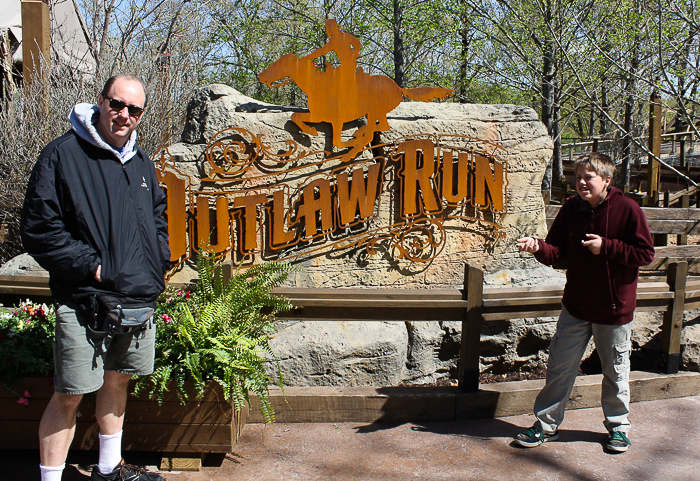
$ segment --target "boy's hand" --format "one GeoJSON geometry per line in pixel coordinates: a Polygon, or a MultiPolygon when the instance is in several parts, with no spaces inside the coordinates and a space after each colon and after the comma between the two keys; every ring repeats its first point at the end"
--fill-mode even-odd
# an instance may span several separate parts
{"type": "Polygon", "coordinates": [[[590,240],[582,240],[582,245],[588,247],[590,251],[595,255],[599,255],[601,251],[602,245],[602,237],[595,234],[585,234],[590,240]]]}
{"type": "Polygon", "coordinates": [[[536,253],[539,249],[539,245],[538,240],[530,237],[524,237],[517,240],[519,244],[519,249],[522,253],[524,251],[530,253],[536,253]]]}

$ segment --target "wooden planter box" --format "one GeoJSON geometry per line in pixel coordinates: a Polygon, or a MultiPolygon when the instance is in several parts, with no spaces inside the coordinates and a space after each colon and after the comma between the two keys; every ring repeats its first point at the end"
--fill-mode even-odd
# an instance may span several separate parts
{"type": "MultiPolygon", "coordinates": [[[[226,401],[220,388],[213,385],[208,386],[202,400],[188,402],[182,406],[173,392],[167,394],[162,405],[143,396],[136,398],[130,395],[128,399],[123,436],[123,450],[146,451],[177,454],[184,456],[188,454],[225,453],[231,452],[245,423],[246,412],[236,413],[226,401]]],[[[41,416],[53,393],[52,379],[24,378],[17,383],[12,393],[0,386],[0,449],[39,449],[38,429],[41,416]],[[31,395],[27,406],[17,403],[26,390],[31,395]]],[[[98,449],[98,427],[94,419],[94,395],[86,395],[79,409],[75,437],[70,449],[87,450],[98,449]]]]}

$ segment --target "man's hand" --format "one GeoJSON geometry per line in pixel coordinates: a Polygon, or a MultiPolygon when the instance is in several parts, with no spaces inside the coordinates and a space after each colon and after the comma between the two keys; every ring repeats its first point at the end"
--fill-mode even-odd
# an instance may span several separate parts
{"type": "Polygon", "coordinates": [[[519,244],[519,249],[521,252],[536,253],[539,249],[539,244],[537,239],[529,237],[524,237],[517,240],[519,244]]]}
{"type": "Polygon", "coordinates": [[[595,234],[586,234],[586,236],[590,240],[582,240],[582,245],[588,247],[590,251],[595,255],[599,255],[601,251],[602,245],[602,237],[595,234]]]}
{"type": "Polygon", "coordinates": [[[101,265],[99,265],[95,273],[94,278],[99,282],[101,282],[101,265]]]}

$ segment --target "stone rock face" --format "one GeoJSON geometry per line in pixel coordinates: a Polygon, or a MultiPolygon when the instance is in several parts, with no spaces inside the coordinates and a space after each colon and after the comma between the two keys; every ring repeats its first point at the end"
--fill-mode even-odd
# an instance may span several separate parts
{"type": "Polygon", "coordinates": [[[382,385],[392,385],[402,381],[402,375],[407,356],[408,338],[406,326],[401,322],[294,322],[288,324],[275,335],[270,344],[278,359],[283,373],[285,384],[297,386],[322,386],[341,385],[345,386],[382,385]]]}
{"type": "Polygon", "coordinates": [[[32,257],[25,253],[17,256],[0,266],[0,275],[15,276],[43,276],[48,277],[48,272],[43,269],[32,257]]]}
{"type": "MultiPolygon", "coordinates": [[[[379,245],[378,255],[369,255],[361,249],[346,249],[337,253],[328,248],[319,255],[298,257],[294,262],[303,265],[303,273],[294,277],[293,284],[298,287],[401,287],[447,288],[461,285],[465,261],[490,272],[500,269],[536,266],[531,257],[518,253],[514,240],[523,235],[547,235],[540,185],[546,164],[551,156],[552,142],[533,109],[512,105],[487,105],[443,103],[404,102],[386,116],[391,130],[376,133],[373,143],[377,148],[357,155],[360,160],[379,154],[389,155],[392,144],[400,139],[439,134],[479,139],[499,144],[498,155],[507,166],[507,181],[504,212],[497,214],[470,211],[466,218],[461,212],[444,222],[444,241],[439,255],[427,263],[411,262],[396,256],[386,244],[379,245]],[[495,229],[483,221],[489,221],[501,227],[495,229]]],[[[169,151],[179,170],[193,177],[193,189],[204,187],[195,176],[205,177],[207,172],[207,156],[224,130],[233,127],[251,132],[263,142],[267,153],[284,150],[286,142],[292,142],[306,152],[338,152],[331,142],[331,126],[325,123],[313,124],[320,134],[312,137],[301,131],[291,119],[292,114],[302,109],[270,105],[247,97],[228,86],[215,84],[201,90],[189,103],[182,142],[169,147],[169,151]]],[[[395,191],[399,181],[394,170],[387,173],[378,219],[368,223],[367,230],[400,222],[395,213],[399,206],[395,191]]],[[[285,180],[294,190],[304,179],[304,175],[334,168],[332,163],[303,170],[303,165],[293,164],[303,176],[288,176],[285,180]]],[[[174,281],[189,281],[194,272],[187,266],[173,276],[174,281]]],[[[345,125],[343,140],[348,141],[362,121],[345,125]]],[[[258,178],[261,171],[254,166],[249,171],[251,179],[258,178]]]]}

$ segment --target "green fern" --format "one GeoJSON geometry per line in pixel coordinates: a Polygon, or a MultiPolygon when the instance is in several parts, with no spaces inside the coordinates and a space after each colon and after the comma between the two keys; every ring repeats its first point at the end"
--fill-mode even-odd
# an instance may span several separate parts
{"type": "Polygon", "coordinates": [[[172,381],[175,385],[179,400],[184,403],[188,396],[186,389],[188,382],[193,386],[196,397],[201,398],[207,381],[214,381],[222,387],[225,398],[238,411],[250,402],[249,392],[256,393],[260,402],[264,422],[274,422],[274,410],[268,398],[270,382],[282,387],[283,379],[278,362],[269,344],[276,313],[289,310],[293,307],[288,300],[272,294],[271,289],[285,281],[293,267],[286,263],[271,261],[236,271],[230,280],[225,280],[221,264],[209,250],[201,250],[196,261],[199,278],[196,289],[186,302],[179,303],[171,314],[172,323],[158,325],[155,367],[152,376],[139,378],[135,393],[145,392],[161,402],[172,381]],[[276,363],[277,375],[273,380],[266,373],[265,367],[271,362],[276,363]]]}

